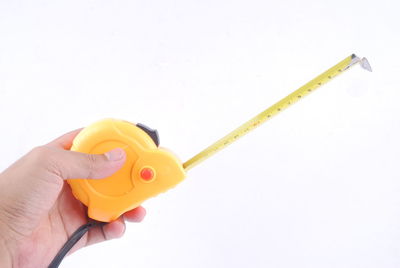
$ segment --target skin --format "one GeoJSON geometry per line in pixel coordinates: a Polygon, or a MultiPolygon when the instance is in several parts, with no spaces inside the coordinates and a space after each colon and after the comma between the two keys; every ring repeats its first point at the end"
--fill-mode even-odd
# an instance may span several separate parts
{"type": "MultiPolygon", "coordinates": [[[[92,155],[69,151],[73,140],[80,130],[76,130],[62,136],[46,145],[35,148],[0,174],[0,258],[2,267],[20,267],[24,268],[37,267],[47,267],[59,250],[75,230],[88,221],[86,209],[72,194],[69,186],[65,180],[77,178],[100,179],[110,176],[123,166],[126,156],[123,150],[118,148],[101,155],[92,155]]],[[[71,253],[83,247],[108,240],[121,237],[125,230],[125,221],[140,222],[145,216],[145,208],[139,207],[126,213],[117,220],[100,227],[93,228],[72,248],[71,253]]]]}

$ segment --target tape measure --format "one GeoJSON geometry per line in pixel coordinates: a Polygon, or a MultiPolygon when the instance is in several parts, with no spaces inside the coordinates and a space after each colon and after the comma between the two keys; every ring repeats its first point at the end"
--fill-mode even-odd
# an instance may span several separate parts
{"type": "Polygon", "coordinates": [[[158,147],[159,143],[158,132],[140,124],[133,124],[126,121],[111,119],[106,119],[95,123],[82,130],[74,140],[71,150],[91,154],[102,154],[115,148],[123,148],[127,155],[125,164],[121,169],[111,176],[101,180],[79,179],[72,179],[68,180],[75,197],[88,207],[88,216],[98,221],[109,222],[115,220],[124,213],[138,206],[145,200],[168,190],[184,180],[187,171],[193,167],[246,134],[261,124],[279,113],[286,108],[295,103],[324,84],[345,71],[358,62],[365,70],[372,71],[366,58],[360,58],[353,54],[329,69],[234,130],[187,161],[183,163],[170,151],[158,147]]]}

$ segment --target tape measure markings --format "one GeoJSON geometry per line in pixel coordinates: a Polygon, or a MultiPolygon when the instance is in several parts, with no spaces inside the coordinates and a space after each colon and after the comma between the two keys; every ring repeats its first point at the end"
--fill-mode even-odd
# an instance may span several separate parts
{"type": "Polygon", "coordinates": [[[366,58],[361,59],[354,54],[351,55],[307,83],[254,117],[237,128],[196,155],[184,163],[183,166],[185,170],[189,170],[218,151],[224,148],[260,125],[271,118],[309,94],[317,89],[322,85],[328,82],[344,71],[349,69],[349,68],[359,62],[363,68],[369,71],[372,71],[370,66],[366,58]]]}

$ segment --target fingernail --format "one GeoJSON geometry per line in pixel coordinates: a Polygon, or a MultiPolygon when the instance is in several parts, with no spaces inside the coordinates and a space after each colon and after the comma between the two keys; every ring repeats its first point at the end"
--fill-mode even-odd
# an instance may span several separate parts
{"type": "Polygon", "coordinates": [[[108,160],[113,161],[118,161],[122,159],[125,155],[125,153],[123,149],[119,148],[116,148],[106,153],[105,154],[108,160]]]}

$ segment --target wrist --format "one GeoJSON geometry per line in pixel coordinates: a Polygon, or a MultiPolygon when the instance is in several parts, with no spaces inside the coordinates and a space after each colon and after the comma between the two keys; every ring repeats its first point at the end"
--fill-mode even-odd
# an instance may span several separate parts
{"type": "MultiPolygon", "coordinates": [[[[9,238],[10,238],[9,226],[7,224],[7,220],[3,212],[4,212],[3,204],[1,200],[0,201],[0,255],[1,265],[4,265],[4,267],[9,268],[13,267],[13,258],[12,253],[10,247],[10,242],[9,238]]],[[[0,175],[0,189],[4,189],[3,185],[2,184],[2,179],[0,175]]],[[[3,193],[0,193],[0,196],[3,196],[3,193]]]]}
{"type": "Polygon", "coordinates": [[[9,227],[4,221],[5,220],[1,212],[1,207],[0,209],[0,258],[1,268],[4,265],[5,268],[12,268],[13,266],[13,256],[11,248],[12,241],[11,239],[9,227]]]}
{"type": "Polygon", "coordinates": [[[12,256],[11,251],[7,245],[7,243],[5,239],[4,238],[3,240],[1,228],[0,231],[0,258],[2,265],[2,267],[7,268],[11,268],[13,267],[12,256]]]}

